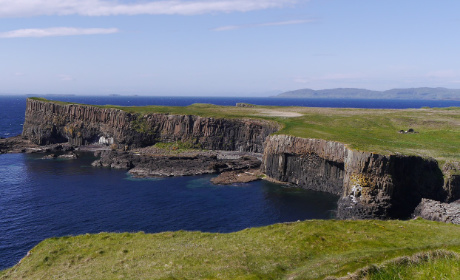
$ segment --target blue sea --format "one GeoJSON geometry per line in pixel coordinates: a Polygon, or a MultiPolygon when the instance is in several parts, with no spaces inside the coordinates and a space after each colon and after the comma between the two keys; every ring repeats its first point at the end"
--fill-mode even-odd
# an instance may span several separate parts
{"type": "MultiPolygon", "coordinates": [[[[264,181],[232,186],[213,186],[209,180],[216,175],[134,180],[125,171],[90,167],[91,162],[95,159],[91,153],[85,153],[77,160],[44,160],[42,154],[0,154],[0,270],[13,266],[34,246],[44,239],[59,236],[104,232],[132,232],[141,231],[152,233],[164,231],[185,230],[212,232],[234,232],[245,228],[308,219],[327,219],[333,217],[337,204],[338,197],[330,194],[286,187],[264,181]]],[[[253,98],[182,97],[138,97],[52,96],[47,99],[93,104],[134,105],[161,105],[184,106],[196,103],[208,103],[233,106],[238,102],[267,105],[325,107],[384,108],[407,108],[460,106],[460,102],[448,101],[355,100],[344,100],[253,98]]],[[[24,116],[26,96],[0,96],[0,137],[11,137],[21,133],[24,116]]]]}

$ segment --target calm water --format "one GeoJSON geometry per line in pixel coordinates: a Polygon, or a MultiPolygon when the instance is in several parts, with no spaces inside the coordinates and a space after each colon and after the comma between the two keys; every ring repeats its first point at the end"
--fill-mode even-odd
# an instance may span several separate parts
{"type": "MultiPolygon", "coordinates": [[[[432,100],[368,100],[346,99],[305,99],[291,98],[283,99],[279,98],[229,97],[137,97],[120,96],[120,97],[101,96],[44,96],[47,98],[53,100],[65,101],[101,105],[111,104],[113,105],[134,106],[153,105],[176,106],[186,106],[195,103],[209,103],[219,105],[233,106],[239,102],[261,105],[276,106],[296,106],[319,107],[347,108],[397,109],[418,108],[427,106],[430,107],[445,107],[456,106],[460,107],[460,101],[432,100]]],[[[24,115],[26,100],[26,96],[19,96],[13,97],[0,95],[0,137],[11,137],[9,136],[20,134],[22,130],[21,126],[24,119],[24,115]]]]}
{"type": "Polygon", "coordinates": [[[89,167],[93,157],[89,155],[84,156],[78,160],[42,160],[42,155],[6,154],[0,156],[0,267],[4,268],[15,264],[35,245],[43,239],[55,236],[72,235],[105,231],[112,232],[131,232],[136,231],[155,232],[179,230],[195,230],[211,232],[231,232],[254,226],[261,226],[281,222],[318,218],[330,218],[336,206],[337,197],[323,193],[283,187],[263,181],[237,186],[214,186],[208,181],[213,176],[199,176],[144,180],[130,178],[124,171],[89,167]]]}
{"type": "MultiPolygon", "coordinates": [[[[0,269],[14,265],[34,246],[43,239],[55,236],[72,235],[105,231],[112,232],[138,231],[153,232],[176,230],[195,230],[213,232],[228,232],[237,231],[248,227],[261,226],[275,223],[318,218],[331,218],[338,197],[328,194],[284,187],[263,181],[254,182],[240,186],[213,186],[209,181],[212,176],[181,177],[149,180],[136,180],[129,177],[124,171],[90,167],[93,155],[85,154],[78,160],[43,160],[41,155],[7,154],[0,156],[0,269]]],[[[234,105],[237,101],[264,105],[350,107],[369,108],[406,108],[460,106],[460,102],[432,101],[311,100],[260,98],[218,98],[118,97],[52,97],[57,100],[96,104],[141,105],[153,104],[182,106],[194,103],[210,103],[222,105],[234,105]]],[[[25,97],[0,97],[0,137],[8,137],[21,133],[25,107],[25,97]]]]}

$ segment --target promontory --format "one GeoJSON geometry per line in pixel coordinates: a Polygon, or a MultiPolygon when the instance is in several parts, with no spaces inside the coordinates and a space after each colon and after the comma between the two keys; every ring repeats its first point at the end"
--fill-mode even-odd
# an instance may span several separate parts
{"type": "MultiPolygon", "coordinates": [[[[292,107],[249,106],[218,106],[207,104],[196,104],[185,107],[148,106],[142,107],[98,106],[51,101],[40,98],[28,98],[22,137],[38,145],[64,143],[76,147],[98,144],[110,146],[114,152],[105,155],[97,165],[132,169],[143,176],[159,176],[167,174],[155,171],[159,164],[148,164],[154,159],[133,160],[133,154],[161,143],[173,143],[202,151],[230,151],[251,154],[238,157],[247,161],[240,165],[226,161],[211,153],[207,160],[202,153],[187,156],[198,161],[201,167],[205,161],[207,169],[178,174],[186,175],[258,168],[269,179],[305,188],[332,193],[340,196],[337,212],[338,218],[410,218],[423,198],[445,203],[449,203],[460,199],[459,149],[460,141],[460,108],[430,108],[402,110],[351,109],[292,107]],[[256,163],[257,158],[261,159],[261,164],[256,163]]],[[[177,161],[168,164],[184,164],[177,161]]],[[[188,168],[194,170],[191,163],[188,168]]]]}

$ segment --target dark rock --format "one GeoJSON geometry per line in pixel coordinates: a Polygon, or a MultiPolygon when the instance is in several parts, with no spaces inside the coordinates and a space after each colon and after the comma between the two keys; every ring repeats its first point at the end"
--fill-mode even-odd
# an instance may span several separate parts
{"type": "Polygon", "coordinates": [[[173,155],[175,156],[135,154],[128,152],[106,151],[108,152],[99,152],[101,158],[92,163],[93,166],[110,167],[120,169],[128,169],[130,174],[139,177],[156,177],[179,176],[184,176],[217,173],[233,170],[239,170],[257,168],[260,166],[260,162],[257,158],[251,157],[244,159],[221,160],[217,159],[216,155],[204,152],[193,155],[173,155]]]}
{"type": "Polygon", "coordinates": [[[5,153],[20,153],[25,152],[29,150],[35,150],[33,149],[41,150],[41,148],[37,145],[24,138],[21,136],[16,136],[8,138],[0,139],[0,154],[5,153]]]}

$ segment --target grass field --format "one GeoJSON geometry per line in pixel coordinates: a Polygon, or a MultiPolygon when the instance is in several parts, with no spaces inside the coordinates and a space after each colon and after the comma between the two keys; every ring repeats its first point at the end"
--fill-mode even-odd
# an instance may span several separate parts
{"type": "MultiPolygon", "coordinates": [[[[337,141],[347,144],[349,148],[383,154],[393,154],[397,153],[435,158],[442,164],[447,161],[460,161],[460,108],[456,107],[446,108],[432,108],[397,110],[356,109],[295,107],[257,106],[250,108],[246,107],[220,106],[205,104],[195,104],[185,107],[156,106],[134,107],[126,107],[109,105],[97,107],[115,108],[137,114],[162,113],[196,115],[219,118],[254,118],[275,121],[281,124],[283,128],[277,133],[309,138],[314,138],[337,141]],[[418,133],[406,134],[399,134],[400,130],[407,130],[413,128],[418,133]]],[[[68,104],[63,101],[59,104],[68,104]]],[[[46,99],[35,98],[46,101],[46,99]]]]}
{"type": "MultiPolygon", "coordinates": [[[[333,221],[312,221],[299,222],[273,225],[265,227],[247,229],[239,232],[225,234],[178,231],[155,234],[133,233],[104,233],[71,237],[54,238],[43,241],[31,251],[29,256],[16,266],[0,273],[0,279],[322,279],[327,276],[343,276],[372,264],[379,264],[387,260],[419,253],[442,249],[449,252],[460,252],[460,226],[420,220],[402,221],[333,221]]],[[[380,270],[373,276],[378,277],[385,273],[400,273],[404,270],[406,274],[411,275],[413,270],[428,272],[444,267],[442,274],[458,275],[458,260],[453,258],[440,258],[434,262],[414,262],[408,267],[399,262],[380,270]]],[[[446,277],[434,279],[459,279],[446,277]]],[[[393,278],[371,278],[375,279],[395,279],[393,278]]]]}

